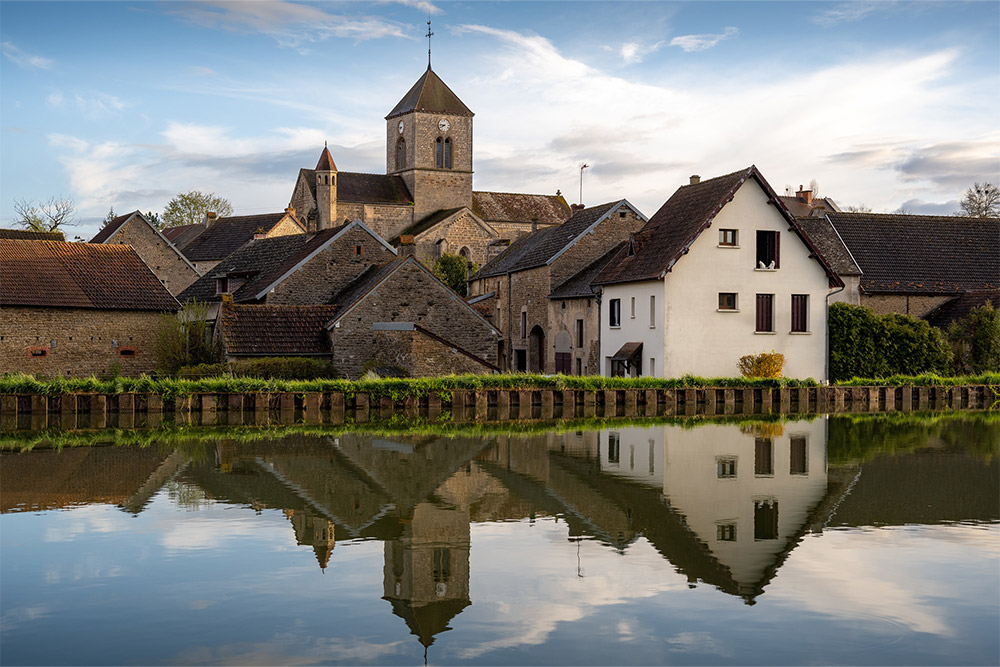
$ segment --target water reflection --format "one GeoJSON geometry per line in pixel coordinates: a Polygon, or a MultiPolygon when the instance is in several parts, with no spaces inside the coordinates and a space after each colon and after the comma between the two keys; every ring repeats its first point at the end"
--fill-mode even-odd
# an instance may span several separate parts
{"type": "Polygon", "coordinates": [[[193,509],[206,501],[281,512],[288,522],[288,542],[313,551],[318,569],[325,572],[338,559],[337,542],[372,539],[383,541],[382,598],[426,650],[476,600],[470,585],[474,524],[555,518],[566,523],[568,540],[594,540],[625,555],[640,541],[652,548],[692,585],[705,584],[754,605],[804,536],[836,526],[875,526],[962,521],[998,521],[999,466],[995,453],[997,424],[987,427],[985,452],[959,447],[968,427],[962,424],[910,443],[898,437],[890,454],[856,442],[857,423],[817,417],[811,420],[656,425],[519,435],[452,438],[435,435],[295,434],[264,440],[214,439],[174,448],[87,447],[0,454],[0,508],[5,513],[62,509],[89,504],[110,504],[136,516],[164,488],[176,505],[193,509]]]}

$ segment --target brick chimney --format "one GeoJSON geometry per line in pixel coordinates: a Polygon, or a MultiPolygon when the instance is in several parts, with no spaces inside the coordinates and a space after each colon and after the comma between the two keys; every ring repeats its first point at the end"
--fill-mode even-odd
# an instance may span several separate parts
{"type": "Polygon", "coordinates": [[[689,184],[692,185],[699,184],[700,182],[700,175],[691,175],[689,179],[689,184]]]}
{"type": "Polygon", "coordinates": [[[797,193],[796,191],[796,197],[801,201],[808,205],[812,205],[813,198],[813,194],[812,190],[804,190],[801,184],[797,193]]]}
{"type": "Polygon", "coordinates": [[[267,234],[266,230],[259,226],[254,233],[253,239],[258,240],[267,239],[267,234]]]}
{"type": "Polygon", "coordinates": [[[205,217],[203,224],[207,227],[212,225],[218,220],[218,216],[216,212],[212,211],[207,211],[205,217]]]}
{"type": "Polygon", "coordinates": [[[574,214],[577,212],[585,209],[585,206],[582,204],[571,204],[571,213],[574,214]]]}
{"type": "Polygon", "coordinates": [[[416,245],[413,235],[401,235],[399,246],[397,247],[398,257],[411,256],[415,256],[416,252],[416,245]]]}

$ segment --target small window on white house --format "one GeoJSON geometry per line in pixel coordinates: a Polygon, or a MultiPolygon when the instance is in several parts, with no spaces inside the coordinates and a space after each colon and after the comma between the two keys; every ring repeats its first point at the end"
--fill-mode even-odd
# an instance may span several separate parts
{"type": "Polygon", "coordinates": [[[738,246],[738,230],[734,229],[719,229],[719,246],[738,246]]]}
{"type": "Polygon", "coordinates": [[[633,319],[635,318],[635,297],[633,296],[630,300],[630,318],[633,319]]]}
{"type": "Polygon", "coordinates": [[[649,302],[649,328],[656,328],[656,316],[655,299],[655,295],[650,295],[649,302]]]}
{"type": "Polygon", "coordinates": [[[738,309],[737,293],[718,293],[718,310],[734,311],[738,309]]]}
{"type": "Polygon", "coordinates": [[[611,299],[609,303],[609,327],[620,327],[621,323],[620,320],[621,316],[620,299],[611,299]]]}

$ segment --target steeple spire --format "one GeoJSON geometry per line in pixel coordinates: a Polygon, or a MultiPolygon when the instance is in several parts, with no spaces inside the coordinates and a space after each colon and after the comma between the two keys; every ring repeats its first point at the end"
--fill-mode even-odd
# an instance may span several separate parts
{"type": "Polygon", "coordinates": [[[428,31],[426,35],[425,35],[428,39],[428,70],[432,69],[431,68],[431,38],[434,34],[431,30],[431,22],[429,17],[427,21],[428,31]]]}

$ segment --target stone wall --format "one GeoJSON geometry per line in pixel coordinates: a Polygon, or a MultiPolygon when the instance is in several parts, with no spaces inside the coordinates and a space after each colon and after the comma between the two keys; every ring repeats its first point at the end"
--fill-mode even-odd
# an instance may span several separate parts
{"type": "Polygon", "coordinates": [[[267,231],[267,237],[270,238],[288,235],[303,234],[303,229],[289,216],[285,216],[271,229],[267,231]]]}
{"type": "Polygon", "coordinates": [[[555,362],[556,340],[560,331],[568,332],[571,340],[570,352],[572,356],[570,374],[600,375],[599,306],[596,298],[576,298],[572,299],[549,300],[550,346],[553,352],[550,363],[545,370],[550,373],[555,373],[555,362]],[[579,345],[577,339],[577,320],[583,320],[583,344],[579,345]]]}
{"type": "Polygon", "coordinates": [[[329,303],[335,294],[373,264],[380,264],[397,259],[395,254],[362,229],[355,227],[344,234],[276,287],[264,298],[268,305],[316,305],[329,303]]]}
{"type": "Polygon", "coordinates": [[[74,377],[105,374],[117,367],[121,375],[134,376],[153,371],[155,364],[154,345],[160,314],[152,311],[106,310],[59,308],[22,308],[5,306],[2,310],[0,337],[0,373],[20,371],[42,377],[62,375],[74,377]]]}
{"type": "Polygon", "coordinates": [[[489,373],[493,370],[488,366],[473,359],[454,348],[417,330],[406,331],[373,331],[372,357],[385,365],[398,367],[413,377],[431,377],[452,374],[478,374],[489,373]]]}
{"type": "Polygon", "coordinates": [[[564,253],[551,264],[550,284],[553,289],[602,256],[616,245],[628,239],[630,235],[638,231],[645,223],[629,207],[622,205],[590,232],[579,239],[564,253]]]}
{"type": "Polygon", "coordinates": [[[309,214],[316,206],[316,201],[312,194],[310,184],[306,178],[300,173],[295,185],[289,204],[290,207],[294,208],[303,221],[307,219],[309,214]]]}
{"type": "Polygon", "coordinates": [[[134,217],[111,237],[109,244],[131,245],[139,256],[171,294],[176,296],[200,277],[198,272],[166,241],[141,219],[134,217]]]}
{"type": "Polygon", "coordinates": [[[860,305],[870,308],[876,313],[882,315],[892,313],[908,315],[915,317],[924,317],[939,306],[954,298],[954,294],[935,296],[911,295],[868,295],[862,294],[860,298],[860,305]]]}
{"type": "Polygon", "coordinates": [[[444,253],[459,255],[463,249],[467,249],[467,258],[481,267],[487,260],[488,245],[499,238],[475,219],[469,211],[465,210],[417,236],[418,254],[421,258],[435,259],[444,253]]]}
{"type": "MultiPolygon", "coordinates": [[[[549,269],[545,266],[510,274],[510,310],[509,314],[511,335],[509,347],[511,356],[511,368],[516,370],[516,351],[523,350],[531,358],[530,346],[531,340],[529,333],[536,325],[546,333],[545,348],[543,355],[544,368],[529,364],[527,370],[534,372],[542,372],[552,364],[554,358],[551,347],[554,341],[550,333],[548,318],[549,269]],[[524,321],[526,325],[522,331],[521,324],[521,312],[526,313],[524,321]]],[[[502,299],[506,301],[507,295],[502,299]]]]}
{"type": "Polygon", "coordinates": [[[358,377],[364,364],[372,359],[373,324],[377,322],[413,322],[492,364],[497,362],[497,334],[489,324],[462,301],[460,297],[446,287],[416,261],[411,259],[403,264],[371,293],[339,318],[339,326],[330,332],[334,356],[334,365],[349,377],[358,377]]]}
{"type": "Polygon", "coordinates": [[[400,235],[403,231],[414,223],[414,207],[410,204],[366,204],[358,217],[367,225],[386,240],[390,240],[400,235]]]}
{"type": "Polygon", "coordinates": [[[428,169],[426,170],[411,170],[401,174],[411,191],[414,202],[413,220],[418,221],[439,210],[471,206],[473,173],[442,169],[428,169]]]}

